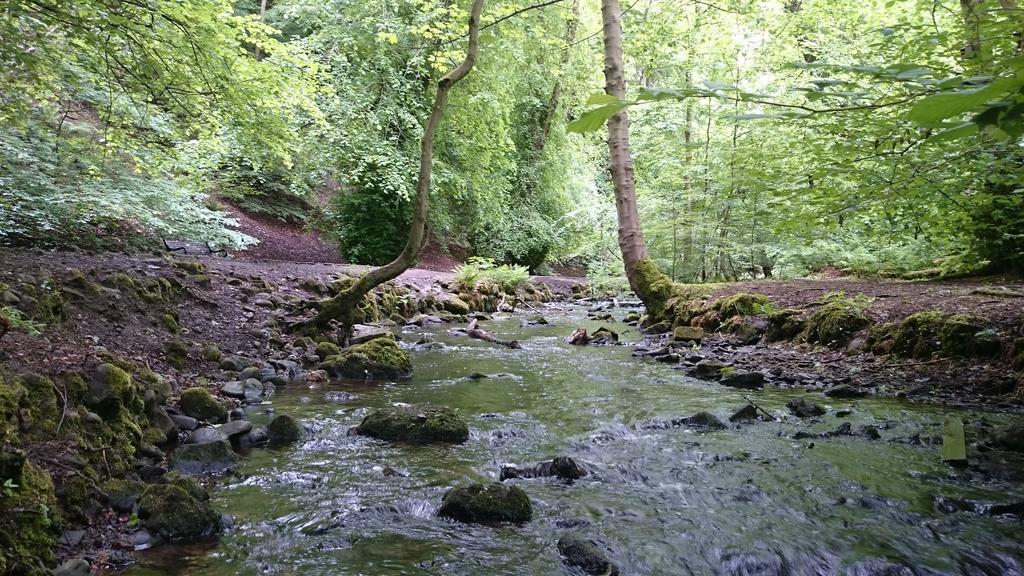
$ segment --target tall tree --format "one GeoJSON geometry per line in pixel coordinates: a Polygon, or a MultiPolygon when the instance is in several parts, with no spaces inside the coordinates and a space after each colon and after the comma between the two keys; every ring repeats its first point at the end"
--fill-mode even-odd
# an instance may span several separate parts
{"type": "Polygon", "coordinates": [[[421,142],[421,150],[414,211],[407,242],[401,253],[388,264],[371,270],[360,277],[351,287],[324,303],[311,325],[316,328],[324,328],[333,320],[339,320],[343,329],[342,339],[347,341],[353,329],[355,309],[374,288],[395,278],[416,264],[428,239],[427,228],[435,135],[445,111],[449,92],[452,86],[469,74],[475,63],[478,55],[480,18],[484,0],[474,0],[468,22],[468,42],[465,56],[462,62],[438,81],[433,106],[421,142]]]}
{"type": "MultiPolygon", "coordinates": [[[[672,280],[659,271],[654,263],[649,258],[638,211],[632,156],[630,148],[628,113],[624,107],[611,117],[608,122],[609,169],[614,188],[618,223],[618,240],[627,278],[632,289],[643,302],[651,319],[660,318],[664,313],[667,304],[672,295],[672,280]]],[[[620,3],[616,0],[602,0],[602,8],[605,86],[605,93],[621,101],[625,99],[626,91],[623,52],[623,35],[620,3]]]]}

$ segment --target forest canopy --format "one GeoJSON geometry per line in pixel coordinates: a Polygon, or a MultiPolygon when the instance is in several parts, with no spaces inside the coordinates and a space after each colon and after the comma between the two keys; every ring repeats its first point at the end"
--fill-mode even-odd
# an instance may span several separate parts
{"type": "MultiPolygon", "coordinates": [[[[452,94],[435,149],[430,226],[432,241],[443,250],[546,270],[552,263],[585,267],[595,276],[621,276],[614,204],[601,128],[610,114],[628,107],[641,218],[653,261],[676,281],[695,282],[758,276],[798,276],[834,268],[860,274],[949,274],[1020,269],[1024,259],[1024,38],[1024,11],[1013,0],[719,1],[637,0],[623,4],[627,96],[619,100],[602,94],[601,17],[597,3],[560,0],[539,3],[491,2],[484,9],[477,67],[452,94]]],[[[334,239],[348,261],[377,264],[392,259],[405,243],[415,189],[420,140],[437,80],[461,58],[469,3],[410,0],[189,0],[10,0],[0,9],[0,242],[11,245],[145,248],[162,237],[208,240],[241,249],[255,241],[235,227],[226,207],[307,225],[334,239]]]]}

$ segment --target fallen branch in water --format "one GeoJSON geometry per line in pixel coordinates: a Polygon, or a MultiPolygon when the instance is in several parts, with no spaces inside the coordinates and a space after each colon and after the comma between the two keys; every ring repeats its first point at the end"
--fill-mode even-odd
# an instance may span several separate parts
{"type": "Polygon", "coordinates": [[[520,349],[521,347],[519,343],[514,340],[510,341],[500,339],[481,329],[477,328],[478,321],[475,318],[467,327],[466,332],[469,337],[515,349],[520,349]]]}
{"type": "Polygon", "coordinates": [[[777,421],[777,418],[772,414],[767,411],[754,402],[748,397],[744,395],[743,398],[752,406],[757,410],[763,413],[773,421],[777,421]]]}

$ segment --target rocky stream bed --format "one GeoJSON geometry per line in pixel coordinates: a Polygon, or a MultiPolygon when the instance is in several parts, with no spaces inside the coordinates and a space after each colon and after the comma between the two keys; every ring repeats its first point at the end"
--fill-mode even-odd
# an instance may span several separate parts
{"type": "Polygon", "coordinates": [[[1022,574],[1024,340],[1014,303],[1020,288],[982,283],[870,283],[842,281],[680,287],[671,321],[655,322],[634,302],[594,293],[570,278],[535,278],[514,294],[485,284],[466,290],[446,274],[417,269],[378,290],[357,311],[362,324],[347,349],[333,332],[303,333],[298,329],[360,270],[331,265],[69,253],[1,252],[0,300],[39,328],[8,330],[0,347],[0,574],[76,576],[103,570],[136,574],[436,574],[983,575],[1022,574]],[[963,424],[966,455],[944,456],[944,437],[963,424]]]}
{"type": "Polygon", "coordinates": [[[499,315],[484,324],[492,334],[521,343],[518,350],[468,338],[452,325],[408,326],[397,330],[416,367],[412,380],[371,384],[337,381],[281,387],[265,402],[246,409],[256,427],[282,412],[294,416],[304,427],[303,439],[289,446],[251,451],[217,482],[211,503],[233,519],[218,543],[185,547],[163,546],[139,554],[128,574],[582,574],[586,573],[767,575],[1022,574],[1024,531],[1020,517],[1024,493],[1021,459],[999,460],[994,452],[973,452],[969,468],[953,468],[941,462],[942,422],[951,413],[964,419],[970,440],[984,443],[1012,415],[959,410],[890,399],[838,398],[772,386],[765,390],[746,390],[690,377],[672,365],[636,357],[638,334],[622,323],[590,320],[582,306],[558,305],[543,310],[549,324],[527,325],[524,315],[499,315]],[[422,405],[449,406],[467,423],[467,436],[442,443],[392,442],[353,434],[371,412],[411,404],[422,420],[431,417],[422,405]],[[453,487],[500,480],[526,493],[532,510],[528,521],[469,523],[442,517],[446,493],[453,487]],[[565,340],[576,327],[621,331],[622,345],[572,347],[565,340]],[[581,470],[563,474],[550,460],[566,456],[581,470]]]}

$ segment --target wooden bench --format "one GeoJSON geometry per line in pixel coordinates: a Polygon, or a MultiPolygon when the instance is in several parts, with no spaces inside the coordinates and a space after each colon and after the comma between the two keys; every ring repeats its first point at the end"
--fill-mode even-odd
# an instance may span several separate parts
{"type": "Polygon", "coordinates": [[[173,252],[180,252],[186,254],[209,255],[219,255],[225,257],[229,256],[226,249],[216,249],[208,242],[195,242],[191,241],[163,239],[163,243],[167,250],[173,252]]]}

